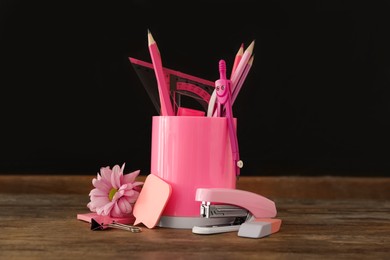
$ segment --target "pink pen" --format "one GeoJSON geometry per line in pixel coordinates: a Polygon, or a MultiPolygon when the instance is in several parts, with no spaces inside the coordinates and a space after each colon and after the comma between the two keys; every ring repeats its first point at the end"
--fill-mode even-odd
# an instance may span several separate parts
{"type": "Polygon", "coordinates": [[[236,169],[236,176],[240,176],[240,169],[243,165],[243,162],[239,159],[239,155],[238,142],[234,124],[233,119],[232,107],[231,96],[231,81],[226,78],[226,64],[224,60],[220,60],[219,67],[220,79],[215,81],[215,85],[217,100],[217,116],[224,116],[227,118],[228,122],[230,140],[232,148],[232,154],[234,162],[236,169]]]}

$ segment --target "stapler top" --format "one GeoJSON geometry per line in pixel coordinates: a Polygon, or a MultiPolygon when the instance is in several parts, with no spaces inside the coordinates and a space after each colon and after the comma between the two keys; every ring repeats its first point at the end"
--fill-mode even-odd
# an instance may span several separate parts
{"type": "Polygon", "coordinates": [[[276,216],[277,212],[275,204],[272,200],[258,194],[251,192],[242,190],[225,188],[198,188],[196,192],[195,200],[200,201],[205,204],[215,203],[219,203],[233,205],[240,207],[247,210],[256,218],[272,218],[276,216]]]}

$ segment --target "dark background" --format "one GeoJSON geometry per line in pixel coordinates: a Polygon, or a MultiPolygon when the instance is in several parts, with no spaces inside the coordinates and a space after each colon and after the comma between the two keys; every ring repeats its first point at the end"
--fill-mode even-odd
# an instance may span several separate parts
{"type": "Polygon", "coordinates": [[[224,58],[230,67],[241,42],[247,46],[255,39],[254,64],[235,103],[233,113],[238,119],[238,135],[241,157],[245,164],[241,175],[352,175],[387,176],[390,171],[389,151],[390,117],[390,5],[388,1],[184,1],[128,1],[124,3],[73,1],[14,1],[0,1],[1,79],[1,136],[0,173],[96,174],[100,167],[126,163],[125,172],[141,169],[141,174],[148,174],[150,165],[151,119],[157,112],[127,58],[132,57],[150,62],[147,40],[147,29],[151,31],[160,49],[164,66],[213,81],[219,77],[217,66],[219,60],[224,58]]]}

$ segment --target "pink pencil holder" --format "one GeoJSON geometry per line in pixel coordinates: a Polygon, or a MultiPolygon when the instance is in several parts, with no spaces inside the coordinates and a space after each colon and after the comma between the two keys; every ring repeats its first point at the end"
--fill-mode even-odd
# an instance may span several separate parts
{"type": "MultiPolygon", "coordinates": [[[[171,185],[172,193],[162,214],[163,217],[172,217],[196,219],[200,217],[200,202],[195,201],[196,188],[236,188],[236,178],[228,129],[228,123],[226,118],[222,117],[178,116],[154,116],[152,122],[151,163],[151,173],[156,175],[171,185]]],[[[175,227],[190,227],[198,221],[190,221],[187,223],[181,224],[178,222],[168,225],[175,227]]]]}

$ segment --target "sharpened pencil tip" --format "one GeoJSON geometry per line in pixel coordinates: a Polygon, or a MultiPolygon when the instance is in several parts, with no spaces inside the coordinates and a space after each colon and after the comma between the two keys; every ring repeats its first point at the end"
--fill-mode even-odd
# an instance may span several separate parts
{"type": "Polygon", "coordinates": [[[148,30],[148,44],[150,45],[155,43],[155,41],[149,29],[148,30]]]}
{"type": "Polygon", "coordinates": [[[237,55],[242,55],[244,51],[244,44],[243,42],[240,46],[239,51],[238,49],[237,55]]]}
{"type": "Polygon", "coordinates": [[[255,40],[253,40],[246,50],[247,52],[252,53],[254,48],[255,42],[255,40]]]}
{"type": "Polygon", "coordinates": [[[252,65],[253,63],[254,58],[254,54],[253,54],[248,62],[248,64],[252,65]]]}

